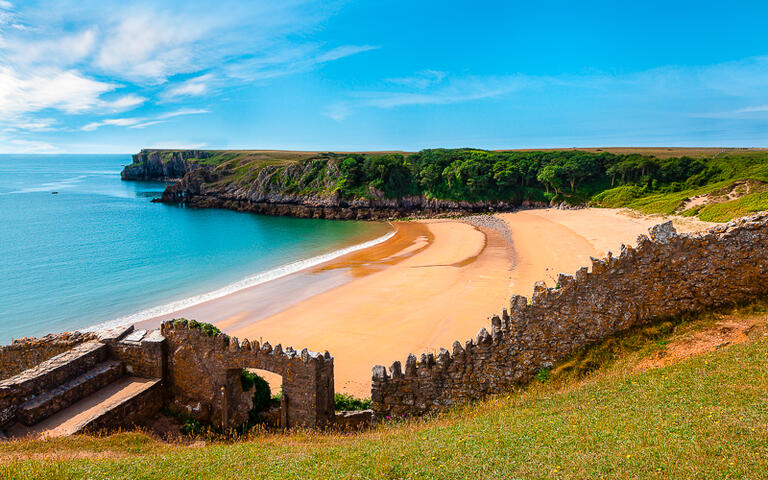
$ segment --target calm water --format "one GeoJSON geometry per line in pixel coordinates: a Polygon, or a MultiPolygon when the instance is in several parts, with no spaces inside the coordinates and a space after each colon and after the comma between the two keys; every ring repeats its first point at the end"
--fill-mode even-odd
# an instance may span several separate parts
{"type": "Polygon", "coordinates": [[[150,199],[159,195],[165,185],[155,182],[122,182],[119,175],[122,165],[130,163],[129,155],[0,155],[0,344],[15,338],[84,327],[130,315],[143,310],[216,290],[242,288],[231,284],[250,276],[251,282],[264,280],[264,275],[255,279],[252,275],[380,237],[389,231],[384,224],[270,217],[219,210],[199,210],[150,203],[150,199]]]}

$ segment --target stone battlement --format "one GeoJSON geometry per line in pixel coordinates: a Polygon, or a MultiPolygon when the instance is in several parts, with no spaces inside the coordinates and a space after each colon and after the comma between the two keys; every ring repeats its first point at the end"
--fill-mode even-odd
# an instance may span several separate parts
{"type": "Polygon", "coordinates": [[[161,331],[168,343],[168,388],[173,408],[183,413],[217,425],[235,426],[244,423],[252,403],[247,393],[242,391],[240,375],[243,368],[262,369],[282,375],[282,425],[287,427],[298,425],[317,427],[332,424],[334,415],[333,358],[327,351],[323,354],[304,349],[298,352],[291,347],[283,349],[281,345],[272,346],[267,342],[260,345],[258,341],[240,340],[221,333],[210,334],[194,326],[193,322],[171,322],[163,323],[161,331]]]}
{"type": "Polygon", "coordinates": [[[768,213],[762,213],[694,234],[679,236],[670,222],[650,228],[650,237],[641,234],[635,248],[622,245],[619,257],[610,254],[604,259],[592,259],[592,266],[579,269],[574,276],[559,274],[557,287],[547,288],[541,281],[535,285],[531,300],[521,296],[512,297],[509,309],[491,318],[490,331],[483,327],[474,339],[454,343],[451,351],[442,348],[439,354],[408,355],[404,369],[398,360],[387,369],[383,366],[373,366],[372,399],[377,415],[418,415],[436,411],[508,389],[512,385],[527,382],[541,369],[548,368],[585,346],[632,327],[658,319],[733,303],[768,293],[768,213]]]}
{"type": "Polygon", "coordinates": [[[132,327],[122,327],[86,334],[75,332],[18,341],[2,350],[12,364],[8,371],[30,366],[0,382],[0,427],[22,435],[35,432],[36,424],[52,416],[66,417],[66,408],[88,396],[114,388],[121,382],[142,385],[135,394],[114,405],[95,409],[92,418],[80,414],[77,421],[65,418],[47,422],[57,427],[57,435],[99,428],[111,429],[134,424],[152,417],[164,408],[222,428],[238,427],[247,422],[254,392],[243,390],[241,375],[244,368],[262,369],[282,375],[281,426],[323,427],[334,423],[333,357],[327,352],[323,354],[248,341],[227,336],[211,325],[185,320],[166,321],[159,330],[136,330],[132,327]]]}

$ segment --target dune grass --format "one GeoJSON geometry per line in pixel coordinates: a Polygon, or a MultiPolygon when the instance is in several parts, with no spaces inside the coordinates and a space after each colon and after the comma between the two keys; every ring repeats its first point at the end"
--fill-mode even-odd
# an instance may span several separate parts
{"type": "Polygon", "coordinates": [[[0,443],[0,478],[109,478],[134,479],[293,478],[470,479],[499,478],[659,478],[766,478],[768,467],[768,340],[765,333],[768,303],[762,301],[731,313],[677,319],[638,329],[585,350],[555,368],[545,380],[429,419],[394,421],[363,434],[296,432],[289,435],[258,433],[241,442],[210,440],[186,445],[163,443],[141,433],[122,433],[103,438],[81,436],[65,439],[0,443]],[[749,343],[721,348],[663,368],[636,371],[637,360],[664,347],[671,340],[708,327],[724,318],[760,318],[760,328],[753,329],[749,343]]]}

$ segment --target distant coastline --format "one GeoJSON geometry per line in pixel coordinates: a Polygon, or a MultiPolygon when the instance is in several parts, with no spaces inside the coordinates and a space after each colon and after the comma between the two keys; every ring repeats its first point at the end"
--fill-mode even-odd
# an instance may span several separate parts
{"type": "Polygon", "coordinates": [[[400,218],[432,218],[511,211],[526,207],[573,206],[628,207],[644,213],[681,214],[719,223],[768,208],[768,149],[687,148],[600,148],[491,151],[471,148],[435,149],[415,152],[326,152],[183,150],[141,150],[121,173],[123,180],[159,180],[169,182],[157,202],[201,208],[215,208],[291,217],[362,220],[388,220],[400,218]]]}

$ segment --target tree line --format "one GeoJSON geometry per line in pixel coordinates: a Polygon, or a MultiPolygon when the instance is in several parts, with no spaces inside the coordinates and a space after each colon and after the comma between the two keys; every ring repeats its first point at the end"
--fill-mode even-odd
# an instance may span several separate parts
{"type": "Polygon", "coordinates": [[[638,185],[652,191],[674,191],[703,184],[718,171],[704,160],[683,157],[660,159],[653,156],[634,154],[623,155],[604,152],[590,152],[574,150],[556,151],[489,151],[473,149],[428,149],[410,155],[396,154],[333,154],[333,158],[339,171],[337,189],[343,197],[358,197],[370,195],[372,188],[391,198],[419,195],[446,200],[522,202],[526,200],[543,201],[586,201],[597,192],[623,185],[638,185]]]}

